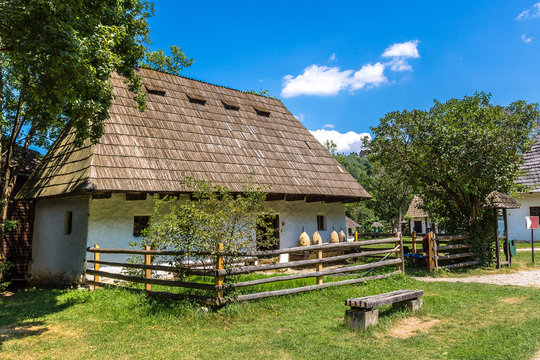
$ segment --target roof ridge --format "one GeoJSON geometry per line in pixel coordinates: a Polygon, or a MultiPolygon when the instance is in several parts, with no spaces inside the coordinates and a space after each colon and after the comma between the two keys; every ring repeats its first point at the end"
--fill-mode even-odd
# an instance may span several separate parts
{"type": "Polygon", "coordinates": [[[143,69],[174,76],[198,82],[209,85],[223,88],[234,91],[243,93],[245,94],[258,96],[266,99],[275,100],[281,103],[280,99],[274,97],[274,98],[243,90],[235,89],[234,88],[209,82],[186,76],[162,70],[158,70],[143,66],[140,66],[135,69],[143,69]]]}

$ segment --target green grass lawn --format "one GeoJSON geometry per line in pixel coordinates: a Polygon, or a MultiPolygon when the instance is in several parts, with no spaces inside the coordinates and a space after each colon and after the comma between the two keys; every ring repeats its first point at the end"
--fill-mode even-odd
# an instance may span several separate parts
{"type": "Polygon", "coordinates": [[[423,283],[405,276],[295,295],[230,305],[216,312],[202,312],[199,307],[187,303],[153,299],[119,290],[30,290],[18,292],[11,296],[0,296],[0,359],[33,359],[37,358],[78,359],[98,358],[103,359],[155,359],[437,359],[531,359],[540,346],[540,289],[479,284],[449,283],[423,283]],[[350,331],[343,326],[345,298],[376,294],[402,288],[421,289],[425,291],[423,308],[415,313],[382,307],[379,325],[368,331],[350,331]]]}

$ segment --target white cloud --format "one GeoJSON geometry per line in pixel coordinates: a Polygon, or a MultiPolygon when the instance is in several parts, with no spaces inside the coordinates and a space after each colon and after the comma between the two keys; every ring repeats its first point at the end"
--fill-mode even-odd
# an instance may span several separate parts
{"type": "Polygon", "coordinates": [[[418,51],[417,46],[419,42],[417,39],[413,41],[409,41],[401,43],[396,43],[391,45],[383,52],[382,57],[403,58],[403,59],[408,58],[419,58],[420,56],[418,51]]]}
{"type": "Polygon", "coordinates": [[[327,124],[323,125],[323,128],[332,129],[335,127],[333,124],[327,124]]]}
{"type": "Polygon", "coordinates": [[[521,37],[522,41],[527,44],[527,43],[531,43],[533,39],[531,37],[527,37],[527,35],[526,34],[522,34],[521,37]]]}
{"type": "Polygon", "coordinates": [[[387,81],[387,79],[384,75],[385,66],[379,62],[375,64],[368,64],[364,65],[361,69],[355,72],[352,78],[351,85],[351,89],[355,90],[360,89],[367,85],[370,86],[377,86],[387,81]]]}
{"type": "Polygon", "coordinates": [[[345,133],[341,133],[335,130],[317,129],[319,130],[310,131],[315,138],[322,144],[324,144],[326,140],[332,140],[337,146],[337,151],[345,153],[358,152],[364,149],[363,145],[363,141],[365,137],[371,138],[370,134],[366,133],[358,133],[351,131],[345,133]]]}
{"type": "Polygon", "coordinates": [[[540,16],[540,2],[533,4],[533,6],[532,7],[521,12],[515,19],[519,21],[524,20],[531,18],[539,18],[540,16]]]}
{"type": "MultiPolygon", "coordinates": [[[[288,74],[283,77],[283,87],[281,93],[282,98],[288,98],[303,95],[330,96],[337,95],[341,90],[348,89],[352,91],[365,88],[369,89],[388,82],[384,72],[387,67],[396,72],[412,70],[412,66],[407,61],[407,59],[420,57],[417,47],[419,43],[418,39],[401,43],[396,43],[391,45],[383,52],[382,57],[391,59],[385,63],[378,62],[365,64],[358,70],[342,70],[338,67],[321,66],[314,64],[305,68],[302,74],[295,76],[288,74]]],[[[334,52],[329,59],[329,61],[337,59],[334,52]]]]}
{"type": "Polygon", "coordinates": [[[319,66],[314,64],[304,69],[304,73],[295,77],[291,75],[284,76],[283,80],[284,86],[280,95],[286,98],[301,95],[313,95],[326,96],[335,95],[341,90],[345,88],[348,84],[352,70],[346,70],[342,71],[337,67],[333,67],[319,66]]]}
{"type": "Polygon", "coordinates": [[[396,58],[387,63],[391,70],[396,72],[407,71],[412,70],[412,66],[405,60],[401,58],[396,58]]]}
{"type": "Polygon", "coordinates": [[[408,71],[412,70],[412,66],[408,63],[406,59],[413,58],[419,58],[420,56],[417,48],[419,41],[417,40],[400,43],[396,43],[391,45],[383,52],[382,57],[391,58],[393,59],[385,64],[390,67],[390,69],[395,72],[408,71]]]}
{"type": "Polygon", "coordinates": [[[338,94],[340,91],[349,87],[352,90],[360,89],[367,85],[375,86],[379,85],[387,80],[383,73],[384,71],[384,65],[380,63],[373,64],[366,64],[359,70],[353,73],[353,70],[345,70],[341,71],[338,67],[333,67],[319,66],[314,64],[306,68],[302,74],[295,77],[288,75],[284,76],[283,80],[284,86],[280,95],[286,98],[302,95],[308,95],[329,96],[338,94]]]}

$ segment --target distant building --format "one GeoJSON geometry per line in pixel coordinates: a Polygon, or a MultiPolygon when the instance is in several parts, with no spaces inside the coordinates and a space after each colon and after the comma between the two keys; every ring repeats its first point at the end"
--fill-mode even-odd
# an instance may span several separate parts
{"type": "Polygon", "coordinates": [[[430,216],[426,211],[422,209],[423,201],[420,197],[415,195],[413,198],[406,214],[407,217],[410,218],[409,227],[410,232],[416,231],[417,234],[424,234],[429,231],[436,231],[436,225],[430,220],[430,216]]]}
{"type": "MultiPolygon", "coordinates": [[[[531,150],[524,155],[524,163],[521,168],[524,174],[515,182],[529,187],[528,191],[515,197],[517,201],[521,206],[519,209],[511,209],[507,211],[508,231],[508,236],[509,240],[522,241],[531,241],[531,230],[526,230],[525,216],[540,216],[540,136],[538,136],[531,150]]],[[[540,238],[540,232],[537,236],[537,229],[534,236],[540,238]]]]}

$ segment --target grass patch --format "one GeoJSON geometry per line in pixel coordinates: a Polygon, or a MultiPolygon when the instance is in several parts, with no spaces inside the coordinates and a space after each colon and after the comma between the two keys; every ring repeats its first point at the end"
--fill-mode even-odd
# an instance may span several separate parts
{"type": "Polygon", "coordinates": [[[540,293],[539,289],[479,284],[449,283],[423,283],[402,275],[393,278],[357,285],[345,286],[307,293],[227,306],[217,312],[204,312],[197,306],[188,303],[154,299],[120,290],[83,291],[79,290],[34,290],[20,291],[9,297],[0,297],[0,359],[37,358],[75,358],[80,359],[103,358],[134,359],[142,358],[199,359],[228,358],[244,359],[530,359],[540,346],[540,293]],[[343,326],[344,302],[346,298],[377,294],[403,288],[424,289],[424,307],[413,315],[405,310],[395,310],[390,307],[382,307],[379,325],[365,332],[350,331],[343,326]],[[424,329],[399,337],[392,336],[394,329],[407,323],[424,325],[424,329]]]}

